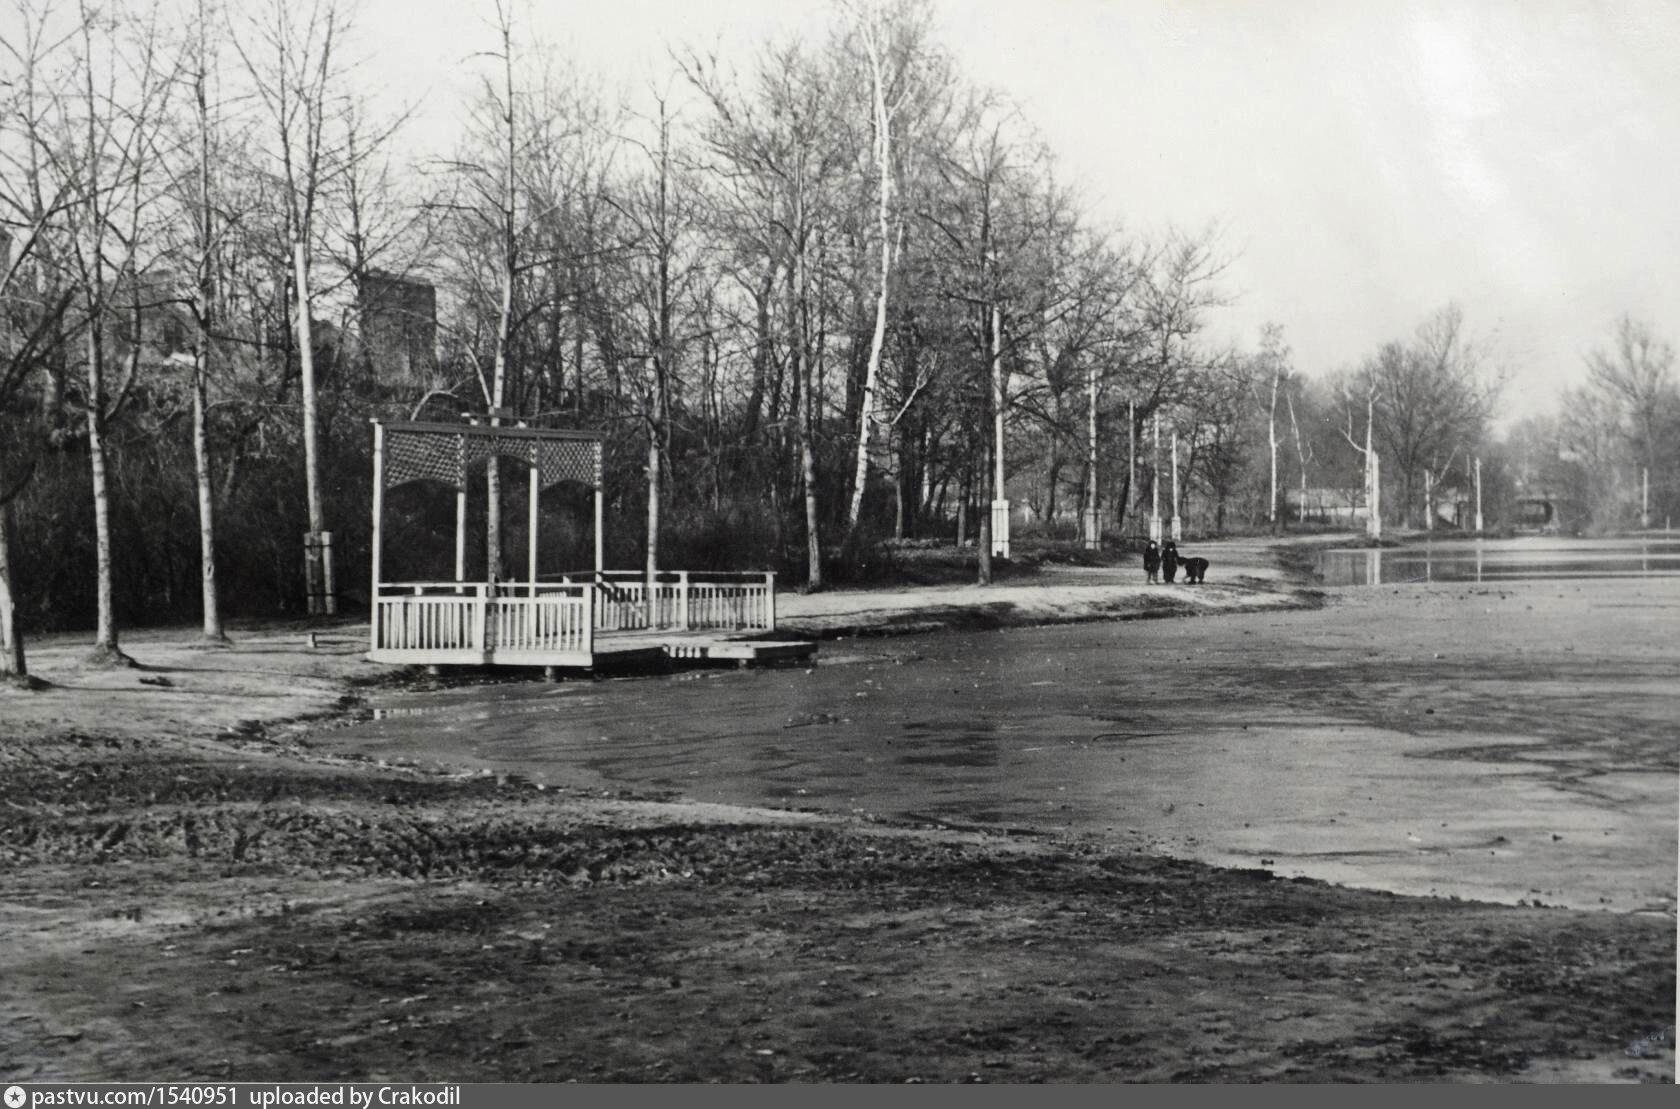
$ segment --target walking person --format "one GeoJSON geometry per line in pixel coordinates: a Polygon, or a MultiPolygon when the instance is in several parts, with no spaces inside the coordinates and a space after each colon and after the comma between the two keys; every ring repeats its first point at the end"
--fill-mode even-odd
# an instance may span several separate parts
{"type": "Polygon", "coordinates": [[[1158,583],[1161,563],[1161,552],[1153,539],[1148,541],[1143,554],[1143,564],[1146,571],[1148,584],[1158,583]]]}
{"type": "Polygon", "coordinates": [[[1162,573],[1165,582],[1170,584],[1174,582],[1178,570],[1179,558],[1175,543],[1170,540],[1165,543],[1162,553],[1161,560],[1162,573]]]}

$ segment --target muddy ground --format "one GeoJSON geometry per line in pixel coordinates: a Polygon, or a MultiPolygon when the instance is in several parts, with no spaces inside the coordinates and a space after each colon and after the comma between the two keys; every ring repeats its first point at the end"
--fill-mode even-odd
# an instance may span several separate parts
{"type": "Polygon", "coordinates": [[[90,671],[50,647],[38,656],[56,690],[0,695],[0,1071],[0,1079],[401,1079],[658,1081],[1413,1080],[1673,1080],[1676,924],[1671,914],[1591,912],[1398,896],[1197,863],[1052,835],[998,835],[785,811],[636,798],[493,775],[430,772],[326,755],[320,730],[274,720],[344,711],[345,681],[378,680],[349,633],[312,652],[296,636],[248,632],[229,650],[196,650],[180,635],[133,642],[148,671],[90,671]]]}

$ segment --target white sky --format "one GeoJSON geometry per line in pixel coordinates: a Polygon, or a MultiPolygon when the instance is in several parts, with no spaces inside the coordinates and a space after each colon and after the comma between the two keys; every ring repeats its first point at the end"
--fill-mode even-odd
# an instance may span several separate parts
{"type": "MultiPolygon", "coordinates": [[[[1582,353],[1607,342],[1616,316],[1629,311],[1680,345],[1680,3],[1673,0],[1268,0],[934,0],[942,39],[971,78],[1012,96],[1047,139],[1096,216],[1141,231],[1219,226],[1234,303],[1214,317],[1212,338],[1252,345],[1263,321],[1283,323],[1300,369],[1316,375],[1355,363],[1384,340],[1403,337],[1431,311],[1454,299],[1512,376],[1505,403],[1510,416],[1550,410],[1560,390],[1580,379],[1582,353]]],[[[529,0],[528,12],[542,37],[628,95],[669,78],[664,43],[717,44],[744,61],[767,33],[818,33],[832,16],[828,0],[529,0]]],[[[491,0],[362,0],[360,25],[374,48],[368,75],[398,98],[423,100],[426,135],[446,136],[479,61],[468,55],[494,46],[491,0]]]]}

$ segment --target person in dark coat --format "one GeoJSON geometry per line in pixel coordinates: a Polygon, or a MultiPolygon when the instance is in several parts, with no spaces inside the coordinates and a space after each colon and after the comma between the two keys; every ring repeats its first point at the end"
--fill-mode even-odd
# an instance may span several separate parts
{"type": "Polygon", "coordinates": [[[1154,540],[1148,540],[1143,556],[1143,561],[1148,583],[1157,583],[1159,579],[1159,573],[1161,562],[1161,553],[1154,540]]]}
{"type": "Polygon", "coordinates": [[[1164,581],[1169,584],[1174,582],[1179,564],[1179,558],[1175,543],[1171,541],[1167,541],[1164,546],[1162,554],[1162,571],[1164,581]]]}

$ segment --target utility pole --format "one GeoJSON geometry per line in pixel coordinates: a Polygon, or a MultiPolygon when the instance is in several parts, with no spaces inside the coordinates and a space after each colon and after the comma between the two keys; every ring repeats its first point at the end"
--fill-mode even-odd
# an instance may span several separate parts
{"type": "Polygon", "coordinates": [[[1479,456],[1474,459],[1475,513],[1475,529],[1478,534],[1484,530],[1484,522],[1482,504],[1482,491],[1481,462],[1479,456]]]}
{"type": "Polygon", "coordinates": [[[1182,522],[1180,514],[1181,494],[1178,470],[1178,432],[1176,428],[1172,431],[1172,498],[1171,535],[1174,542],[1182,541],[1182,522]]]}
{"type": "Polygon", "coordinates": [[[1005,392],[1003,378],[1001,348],[1001,307],[994,298],[991,311],[991,339],[994,436],[994,496],[991,506],[991,547],[993,556],[1007,560],[1010,556],[1010,512],[1005,487],[1004,435],[1005,418],[1004,414],[1005,392]]]}
{"type": "Polygon", "coordinates": [[[294,242],[294,262],[297,309],[296,325],[301,367],[307,503],[309,530],[305,537],[305,563],[307,583],[307,611],[309,615],[336,614],[336,606],[330,532],[324,530],[324,515],[320,487],[316,392],[312,347],[308,269],[304,242],[294,242]]]}
{"type": "Polygon", "coordinates": [[[1100,515],[1098,491],[1097,409],[1098,403],[1098,390],[1096,369],[1093,362],[1088,375],[1088,464],[1087,503],[1084,522],[1084,545],[1086,549],[1097,549],[1101,547],[1100,515]]]}
{"type": "Polygon", "coordinates": [[[1162,538],[1162,527],[1159,500],[1159,459],[1160,437],[1159,413],[1156,412],[1153,421],[1153,445],[1151,483],[1152,489],[1152,508],[1149,531],[1149,540],[1159,543],[1162,538]]]}
{"type": "Polygon", "coordinates": [[[1136,439],[1135,400],[1128,400],[1129,463],[1129,476],[1127,488],[1127,498],[1130,503],[1125,506],[1126,510],[1127,531],[1134,531],[1131,521],[1135,514],[1132,510],[1137,502],[1136,491],[1136,439]]]}
{"type": "Polygon", "coordinates": [[[1372,452],[1367,454],[1367,470],[1368,536],[1373,539],[1380,539],[1382,531],[1381,510],[1381,497],[1380,456],[1372,452]]]}
{"type": "Polygon", "coordinates": [[[1641,529],[1649,529],[1651,520],[1649,502],[1649,468],[1645,467],[1642,471],[1642,492],[1641,529]]]}
{"type": "Polygon", "coordinates": [[[1425,525],[1425,531],[1433,531],[1434,508],[1433,503],[1432,472],[1426,467],[1424,477],[1425,525]]]}

